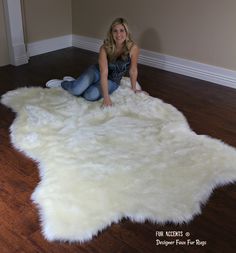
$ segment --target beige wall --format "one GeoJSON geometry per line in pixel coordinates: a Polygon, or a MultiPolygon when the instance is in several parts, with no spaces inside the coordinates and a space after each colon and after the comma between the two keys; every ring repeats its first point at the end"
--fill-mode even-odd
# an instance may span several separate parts
{"type": "MultiPolygon", "coordinates": [[[[229,69],[236,70],[236,35],[235,31],[236,17],[236,0],[180,0],[176,1],[170,0],[119,0],[119,2],[112,0],[86,1],[82,0],[22,0],[26,32],[26,42],[29,43],[45,39],[66,35],[71,33],[96,38],[103,39],[110,23],[116,16],[122,16],[128,19],[133,36],[141,48],[165,54],[222,67],[229,69]]],[[[8,64],[9,60],[4,23],[3,7],[2,0],[0,0],[0,66],[8,64]]]]}
{"type": "Polygon", "coordinates": [[[10,63],[9,54],[8,52],[7,39],[5,27],[4,11],[3,8],[3,2],[4,1],[0,0],[0,66],[7,65],[10,63]]]}
{"type": "Polygon", "coordinates": [[[73,34],[82,35],[101,39],[105,36],[108,26],[113,19],[118,16],[122,16],[127,18],[134,37],[141,48],[178,57],[235,70],[236,70],[236,34],[235,30],[236,18],[236,0],[180,0],[176,1],[170,0],[121,0],[117,1],[109,0],[89,1],[77,0],[72,0],[73,34]]]}
{"type": "Polygon", "coordinates": [[[50,38],[57,37],[70,34],[72,33],[72,23],[71,4],[71,0],[23,0],[23,8],[25,24],[24,23],[25,29],[26,39],[27,43],[33,42],[50,38]]]}

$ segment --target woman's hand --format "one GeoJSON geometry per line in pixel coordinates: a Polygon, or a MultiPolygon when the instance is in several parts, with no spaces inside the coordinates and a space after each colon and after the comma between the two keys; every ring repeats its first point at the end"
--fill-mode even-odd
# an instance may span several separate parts
{"type": "Polygon", "coordinates": [[[142,90],[134,88],[131,89],[136,93],[143,93],[147,95],[150,95],[148,93],[142,90]]]}
{"type": "Polygon", "coordinates": [[[110,98],[111,97],[107,97],[103,99],[102,106],[101,105],[102,108],[112,106],[112,102],[110,98]]]}
{"type": "Polygon", "coordinates": [[[133,88],[131,89],[135,92],[133,93],[139,93],[143,91],[135,88],[133,88]]]}

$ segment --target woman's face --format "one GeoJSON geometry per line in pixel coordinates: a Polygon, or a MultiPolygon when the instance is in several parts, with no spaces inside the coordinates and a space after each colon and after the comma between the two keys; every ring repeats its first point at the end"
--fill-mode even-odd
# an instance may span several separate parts
{"type": "Polygon", "coordinates": [[[115,25],[112,29],[112,35],[114,40],[116,44],[116,45],[120,45],[123,44],[126,39],[127,35],[126,31],[123,25],[122,24],[119,24],[115,25]]]}

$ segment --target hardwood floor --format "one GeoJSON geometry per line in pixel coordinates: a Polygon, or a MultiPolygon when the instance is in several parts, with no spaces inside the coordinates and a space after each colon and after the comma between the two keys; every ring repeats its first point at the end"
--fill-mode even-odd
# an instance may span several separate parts
{"type": "MultiPolygon", "coordinates": [[[[112,225],[89,242],[82,244],[75,243],[71,244],[59,242],[49,242],[44,239],[40,230],[38,212],[30,199],[31,195],[39,180],[37,165],[28,158],[14,149],[10,143],[9,128],[16,115],[9,109],[0,105],[0,208],[0,253],[80,253],[140,253],[163,252],[187,252],[192,253],[199,252],[230,253],[236,251],[236,185],[234,184],[218,188],[214,191],[209,200],[202,208],[202,214],[198,216],[189,224],[177,225],[169,224],[163,225],[146,222],[142,224],[132,222],[124,218],[120,223],[112,225]],[[184,245],[166,246],[156,245],[156,239],[170,241],[177,238],[185,242],[189,237],[193,241],[197,240],[208,243],[204,246],[188,246],[184,245]],[[160,236],[161,231],[165,233],[169,231],[183,231],[184,237],[176,237],[160,236]],[[184,233],[191,233],[188,237],[184,233]]],[[[177,107],[186,117],[191,127],[196,133],[209,135],[236,147],[236,90],[187,77],[140,65],[139,70],[139,80],[144,90],[148,91],[152,96],[157,97],[177,107]]],[[[75,48],[69,48],[30,58],[29,64],[17,67],[9,66],[0,68],[0,95],[10,90],[23,86],[42,86],[48,79],[61,78],[66,75],[78,76],[85,68],[97,60],[97,54],[75,48]]]]}

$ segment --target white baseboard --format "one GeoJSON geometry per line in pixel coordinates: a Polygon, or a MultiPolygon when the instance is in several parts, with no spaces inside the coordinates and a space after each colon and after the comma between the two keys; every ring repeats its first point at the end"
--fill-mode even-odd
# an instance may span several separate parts
{"type": "Polygon", "coordinates": [[[54,38],[38,41],[27,44],[27,52],[29,56],[33,56],[49,52],[61,49],[72,46],[72,35],[64,35],[66,36],[62,36],[54,38]]]}
{"type": "Polygon", "coordinates": [[[25,45],[26,44],[20,44],[16,45],[13,45],[10,52],[11,64],[13,64],[15,66],[19,66],[25,64],[29,63],[28,62],[28,56],[26,52],[25,45]]]}
{"type": "MultiPolygon", "coordinates": [[[[139,60],[139,63],[142,64],[160,69],[184,75],[207,81],[236,89],[236,71],[231,70],[198,62],[184,59],[163,54],[157,53],[152,51],[141,49],[139,60]]],[[[84,36],[74,35],[68,35],[59,37],[30,43],[27,46],[29,56],[32,56],[57,50],[72,46],[88,50],[95,52],[99,52],[99,49],[102,44],[102,40],[97,39],[84,36]]]]}
{"type": "Polygon", "coordinates": [[[73,35],[72,41],[72,45],[79,48],[92,51],[98,53],[101,45],[102,45],[103,41],[98,39],[88,37],[77,35],[73,35]]]}
{"type": "Polygon", "coordinates": [[[234,88],[236,88],[236,71],[234,71],[219,67],[184,59],[158,53],[146,50],[141,50],[140,55],[139,62],[142,64],[169,71],[172,72],[188,76],[203,80],[222,85],[234,88]]]}
{"type": "Polygon", "coordinates": [[[14,66],[19,66],[25,64],[29,63],[28,62],[28,57],[25,53],[24,55],[16,57],[15,59],[15,63],[14,66]]]}

